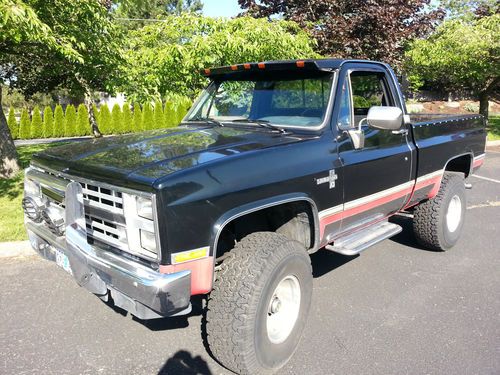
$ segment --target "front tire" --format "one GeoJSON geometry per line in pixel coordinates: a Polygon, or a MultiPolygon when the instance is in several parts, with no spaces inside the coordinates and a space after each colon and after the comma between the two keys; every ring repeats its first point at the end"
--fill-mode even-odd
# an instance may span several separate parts
{"type": "Polygon", "coordinates": [[[438,194],[433,198],[417,206],[414,212],[413,227],[416,239],[424,247],[434,250],[446,251],[456,244],[460,236],[465,218],[466,204],[466,199],[463,175],[456,173],[448,172],[444,174],[438,194]]]}
{"type": "Polygon", "coordinates": [[[212,353],[225,367],[239,374],[269,374],[274,372],[285,364],[295,352],[305,325],[310,305],[312,293],[312,272],[309,255],[301,244],[277,233],[267,232],[258,232],[249,235],[241,240],[222,264],[220,269],[217,273],[213,291],[210,295],[207,307],[207,339],[212,353]]]}

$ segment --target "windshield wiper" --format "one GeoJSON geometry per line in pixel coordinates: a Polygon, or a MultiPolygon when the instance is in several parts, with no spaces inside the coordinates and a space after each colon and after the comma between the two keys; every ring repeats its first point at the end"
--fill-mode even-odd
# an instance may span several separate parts
{"type": "Polygon", "coordinates": [[[272,129],[284,134],[288,132],[284,129],[280,127],[273,125],[267,120],[247,119],[236,119],[231,121],[232,122],[236,122],[255,124],[265,128],[272,129]]]}
{"type": "Polygon", "coordinates": [[[221,122],[210,117],[203,117],[205,118],[199,117],[197,117],[192,119],[186,120],[189,122],[203,122],[211,124],[214,124],[221,127],[224,127],[224,124],[221,122]]]}

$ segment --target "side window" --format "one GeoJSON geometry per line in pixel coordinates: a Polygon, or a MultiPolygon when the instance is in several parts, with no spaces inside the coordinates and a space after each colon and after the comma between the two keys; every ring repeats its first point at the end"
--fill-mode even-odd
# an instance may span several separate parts
{"type": "Polygon", "coordinates": [[[384,73],[355,71],[350,74],[353,97],[354,116],[366,116],[370,107],[375,106],[388,106],[392,105],[393,101],[385,81],[384,73]]]}
{"type": "Polygon", "coordinates": [[[354,126],[352,122],[352,116],[351,97],[349,79],[345,78],[342,88],[340,100],[340,107],[339,111],[338,124],[339,128],[344,129],[352,128],[354,126]]]}

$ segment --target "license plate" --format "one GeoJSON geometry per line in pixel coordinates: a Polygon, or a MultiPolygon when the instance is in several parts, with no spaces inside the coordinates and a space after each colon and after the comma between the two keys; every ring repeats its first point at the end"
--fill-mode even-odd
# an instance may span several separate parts
{"type": "Polygon", "coordinates": [[[61,251],[57,249],[55,249],[56,259],[56,264],[62,268],[67,272],[70,274],[72,274],[72,272],[69,261],[68,257],[61,251]]]}

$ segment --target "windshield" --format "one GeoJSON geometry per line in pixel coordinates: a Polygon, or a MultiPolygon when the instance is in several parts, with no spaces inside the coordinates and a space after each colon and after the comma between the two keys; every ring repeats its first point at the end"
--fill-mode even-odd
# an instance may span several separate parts
{"type": "Polygon", "coordinates": [[[324,119],[330,95],[333,74],[329,73],[319,76],[296,79],[280,79],[230,80],[214,82],[202,93],[198,102],[186,116],[185,121],[215,120],[220,123],[242,124],[255,122],[266,123],[286,127],[312,127],[320,125],[324,119]]]}

